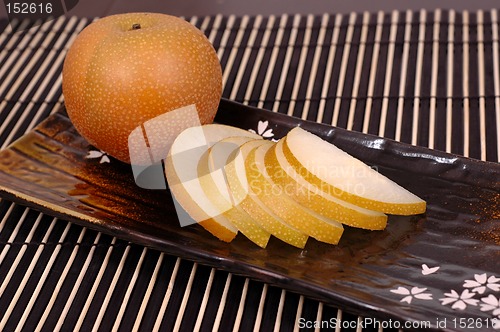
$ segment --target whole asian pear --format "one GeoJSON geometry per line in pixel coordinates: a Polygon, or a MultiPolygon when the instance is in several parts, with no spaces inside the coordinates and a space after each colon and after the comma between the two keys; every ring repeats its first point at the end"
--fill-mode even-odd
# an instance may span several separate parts
{"type": "Polygon", "coordinates": [[[212,45],[202,32],[191,24],[180,18],[164,14],[148,13],[129,13],[109,16],[98,20],[87,26],[77,37],[69,49],[65,59],[62,76],[63,80],[62,85],[65,104],[70,119],[80,134],[91,144],[123,162],[129,163],[128,137],[131,132],[146,121],[173,110],[195,104],[201,124],[211,123],[215,116],[222,93],[222,72],[220,62],[212,45]]]}

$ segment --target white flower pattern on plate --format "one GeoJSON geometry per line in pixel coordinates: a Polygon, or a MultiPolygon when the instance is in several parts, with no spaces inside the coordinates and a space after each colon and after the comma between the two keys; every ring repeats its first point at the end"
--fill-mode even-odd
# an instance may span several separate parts
{"type": "Polygon", "coordinates": [[[427,289],[428,288],[424,288],[412,287],[411,290],[410,290],[404,287],[397,287],[399,288],[390,290],[391,292],[402,295],[406,295],[399,301],[401,302],[405,302],[409,304],[410,304],[413,298],[415,298],[423,300],[432,300],[432,294],[428,293],[424,293],[427,289]]]}
{"type": "Polygon", "coordinates": [[[475,292],[479,294],[484,294],[487,288],[488,288],[496,292],[500,291],[500,279],[492,275],[488,277],[486,273],[481,274],[475,274],[474,276],[475,280],[465,280],[463,287],[466,288],[472,288],[472,292],[475,292]]]}
{"type": "Polygon", "coordinates": [[[440,266],[433,267],[431,268],[426,264],[422,264],[422,273],[423,275],[427,275],[432,274],[436,272],[440,269],[440,266]]]}
{"type": "Polygon", "coordinates": [[[110,159],[106,153],[104,151],[100,150],[91,150],[90,152],[89,150],[87,157],[86,155],[86,159],[95,159],[100,158],[100,163],[110,163],[110,159]]]}
{"type": "Polygon", "coordinates": [[[249,129],[250,132],[255,133],[265,138],[270,138],[274,137],[273,129],[272,128],[268,128],[269,124],[269,121],[265,120],[267,121],[259,121],[258,124],[257,129],[257,133],[255,130],[251,129],[249,129]]]}
{"type": "Polygon", "coordinates": [[[492,311],[493,316],[500,316],[500,298],[495,297],[492,293],[487,297],[485,297],[481,298],[481,302],[480,305],[481,309],[480,310],[484,312],[487,311],[492,311]]]}
{"type": "Polygon", "coordinates": [[[467,305],[477,306],[479,301],[478,299],[472,299],[477,293],[471,292],[467,289],[466,289],[460,294],[452,289],[450,293],[443,294],[447,297],[439,299],[442,303],[444,305],[452,304],[451,308],[454,309],[465,310],[467,307],[467,305]]]}

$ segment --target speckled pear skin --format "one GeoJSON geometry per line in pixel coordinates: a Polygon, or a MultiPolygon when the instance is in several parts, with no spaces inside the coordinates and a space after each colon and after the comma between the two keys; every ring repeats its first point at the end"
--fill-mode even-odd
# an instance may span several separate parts
{"type": "MultiPolygon", "coordinates": [[[[148,120],[172,110],[194,104],[198,111],[200,123],[205,124],[213,121],[222,92],[222,70],[215,50],[204,34],[194,26],[181,18],[168,15],[152,13],[129,13],[108,16],[92,23],[81,32],[69,49],[65,59],[62,75],[62,88],[68,114],[78,132],[93,145],[124,162],[130,162],[128,147],[128,136],[136,128],[148,120]]],[[[183,117],[176,118],[182,126],[183,117]]]]}

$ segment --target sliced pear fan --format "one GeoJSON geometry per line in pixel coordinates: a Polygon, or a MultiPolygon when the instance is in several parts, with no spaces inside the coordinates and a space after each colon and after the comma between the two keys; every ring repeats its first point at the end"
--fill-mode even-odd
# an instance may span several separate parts
{"type": "Polygon", "coordinates": [[[249,137],[240,136],[223,139],[212,146],[202,157],[198,165],[198,173],[201,185],[205,193],[212,203],[222,212],[222,216],[226,217],[236,228],[250,240],[262,248],[266,247],[271,234],[263,228],[247,213],[243,210],[233,198],[228,186],[225,174],[224,167],[227,163],[230,156],[234,151],[238,151],[241,145],[249,141],[264,142],[263,140],[255,140],[249,137]]]}
{"type": "Polygon", "coordinates": [[[273,144],[268,141],[251,141],[242,145],[239,151],[235,153],[225,167],[227,180],[229,187],[234,198],[245,211],[267,231],[280,240],[296,247],[303,248],[307,241],[308,237],[306,234],[287,223],[266,206],[253,191],[247,177],[246,167],[245,163],[248,155],[255,149],[262,145],[273,144]]]}
{"type": "Polygon", "coordinates": [[[419,214],[426,211],[426,202],[362,162],[343,151],[332,144],[300,128],[296,127],[288,133],[282,145],[283,154],[294,170],[314,186],[331,195],[362,207],[390,214],[406,215],[419,214]]]}
{"type": "Polygon", "coordinates": [[[249,137],[255,139],[261,139],[261,137],[248,131],[229,126],[216,124],[192,127],[185,130],[174,140],[169,153],[165,161],[165,172],[171,193],[176,200],[189,215],[198,223],[208,231],[221,240],[227,242],[231,241],[236,235],[238,230],[222,213],[224,212],[212,203],[205,193],[200,183],[198,175],[198,164],[201,158],[204,154],[212,145],[221,140],[228,137],[239,136],[249,137]]]}
{"type": "Polygon", "coordinates": [[[342,236],[343,230],[342,224],[338,222],[322,216],[312,210],[300,205],[277,186],[268,174],[264,163],[266,154],[274,144],[264,144],[250,152],[245,162],[248,180],[251,189],[266,206],[279,217],[296,229],[320,241],[332,244],[337,244],[342,236]]]}
{"type": "MultiPolygon", "coordinates": [[[[346,225],[354,227],[372,230],[381,230],[385,228],[387,224],[387,216],[382,213],[366,209],[342,200],[320,190],[308,182],[300,175],[295,170],[288,162],[283,153],[283,144],[284,140],[282,138],[278,143],[268,150],[265,156],[265,164],[269,175],[274,183],[280,186],[282,190],[299,203],[330,219],[336,220],[346,225]]],[[[314,146],[309,145],[309,149],[314,150],[314,146]]]]}
{"type": "Polygon", "coordinates": [[[192,219],[222,241],[231,242],[239,231],[258,246],[265,248],[272,235],[289,244],[303,249],[309,236],[326,243],[338,244],[344,230],[342,225],[372,230],[383,230],[387,224],[387,214],[411,215],[425,212],[426,204],[423,200],[355,158],[326,141],[298,127],[293,129],[277,143],[263,140],[259,135],[231,126],[213,124],[187,128],[176,138],[165,161],[165,174],[173,197],[192,219]]]}

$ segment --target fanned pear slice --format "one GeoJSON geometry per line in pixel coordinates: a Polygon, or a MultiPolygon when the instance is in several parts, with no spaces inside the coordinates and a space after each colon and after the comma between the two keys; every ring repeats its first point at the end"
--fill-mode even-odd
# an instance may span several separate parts
{"type": "Polygon", "coordinates": [[[251,189],[247,176],[245,166],[245,161],[250,152],[261,145],[273,144],[270,141],[250,141],[242,145],[239,151],[233,156],[225,167],[227,180],[229,187],[234,198],[245,211],[267,231],[277,238],[286,243],[299,248],[304,248],[308,238],[306,234],[288,224],[268,208],[251,189]]]}
{"type": "MultiPolygon", "coordinates": [[[[308,182],[299,174],[295,170],[288,162],[283,153],[283,138],[278,143],[268,150],[265,156],[265,163],[268,173],[275,184],[279,185],[284,192],[301,204],[328,218],[338,221],[345,225],[353,227],[374,230],[380,230],[385,229],[387,222],[387,216],[383,213],[363,208],[335,197],[320,190],[308,182]]],[[[310,150],[315,147],[309,146],[310,150]]]]}
{"type": "Polygon", "coordinates": [[[251,151],[245,161],[247,176],[250,188],[267,207],[278,216],[293,227],[314,238],[319,241],[332,244],[338,244],[344,229],[341,223],[323,216],[299,204],[289,196],[278,186],[273,182],[266,169],[265,164],[265,156],[268,151],[274,144],[269,142],[269,144],[264,144],[251,151]]]}
{"type": "Polygon", "coordinates": [[[229,126],[216,124],[210,124],[208,125],[191,127],[185,130],[175,139],[165,160],[165,172],[171,193],[179,204],[189,215],[196,222],[222,241],[229,242],[237,235],[237,229],[222,213],[210,200],[206,195],[201,186],[198,175],[197,168],[200,159],[207,150],[217,142],[227,137],[242,136],[258,139],[262,139],[259,135],[237,128],[229,126]]]}
{"type": "MultiPolygon", "coordinates": [[[[230,157],[237,150],[245,143],[254,139],[249,137],[239,136],[223,139],[215,144],[202,156],[198,165],[198,174],[202,188],[210,200],[220,211],[226,211],[221,214],[228,219],[237,229],[251,241],[265,249],[270,238],[271,234],[266,230],[238,205],[238,202],[234,201],[228,185],[226,179],[224,168],[230,157]]],[[[263,140],[255,140],[258,142],[263,142],[263,140]]]]}
{"type": "Polygon", "coordinates": [[[424,213],[426,209],[426,204],[423,200],[354,157],[319,137],[300,128],[296,127],[288,133],[283,143],[283,153],[288,161],[300,175],[318,188],[334,196],[362,207],[390,214],[409,215],[424,213]]]}

